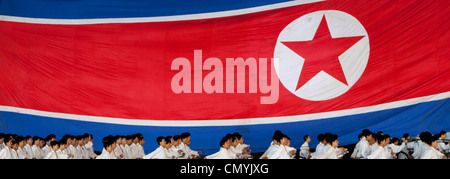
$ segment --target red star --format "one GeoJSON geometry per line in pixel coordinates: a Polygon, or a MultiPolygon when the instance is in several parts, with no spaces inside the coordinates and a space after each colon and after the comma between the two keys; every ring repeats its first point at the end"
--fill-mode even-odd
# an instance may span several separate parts
{"type": "Polygon", "coordinates": [[[312,41],[302,41],[280,42],[296,53],[305,59],[301,73],[297,84],[296,91],[321,71],[323,71],[335,78],[346,85],[348,85],[340,63],[338,57],[348,49],[364,37],[363,36],[332,38],[327,24],[325,16],[323,16],[319,26],[312,41]]]}

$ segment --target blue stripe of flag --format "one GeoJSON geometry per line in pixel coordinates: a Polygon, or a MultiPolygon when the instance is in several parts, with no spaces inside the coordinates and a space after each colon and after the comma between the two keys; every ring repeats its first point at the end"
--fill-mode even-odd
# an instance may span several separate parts
{"type": "Polygon", "coordinates": [[[291,0],[0,0],[0,15],[39,18],[62,19],[80,19],[103,18],[116,18],[139,17],[149,17],[194,14],[216,12],[241,9],[261,6],[290,1],[291,0]]]}

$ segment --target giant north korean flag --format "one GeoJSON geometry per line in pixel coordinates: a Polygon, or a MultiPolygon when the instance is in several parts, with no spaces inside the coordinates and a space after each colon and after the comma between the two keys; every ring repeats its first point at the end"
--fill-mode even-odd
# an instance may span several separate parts
{"type": "Polygon", "coordinates": [[[329,132],[339,135],[339,143],[343,145],[358,142],[357,135],[365,128],[399,137],[405,132],[414,136],[423,131],[435,133],[441,130],[450,130],[450,0],[418,1],[390,0],[375,1],[371,0],[236,0],[192,1],[176,0],[171,1],[109,0],[50,1],[42,0],[0,0],[0,132],[44,136],[53,133],[59,138],[65,134],[79,135],[92,132],[96,150],[101,150],[101,138],[108,135],[126,135],[141,132],[148,142],[143,147],[148,150],[157,148],[156,137],[191,132],[192,149],[220,149],[219,141],[227,133],[239,132],[243,135],[245,142],[255,149],[263,149],[269,146],[274,130],[280,130],[291,138],[291,145],[298,148],[301,144],[303,135],[311,135],[313,140],[310,146],[314,146],[319,142],[314,138],[317,134],[329,132]]]}

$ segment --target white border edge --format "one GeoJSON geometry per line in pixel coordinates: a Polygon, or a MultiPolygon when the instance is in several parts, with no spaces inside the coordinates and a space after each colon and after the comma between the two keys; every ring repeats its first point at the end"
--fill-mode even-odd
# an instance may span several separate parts
{"type": "Polygon", "coordinates": [[[380,104],[371,106],[356,108],[343,110],[309,114],[298,115],[292,116],[272,117],[241,119],[227,119],[205,120],[157,120],[135,119],[128,119],[108,117],[101,117],[85,115],[70,114],[64,113],[50,112],[31,109],[7,106],[0,106],[0,111],[32,115],[62,119],[90,122],[106,123],[110,124],[129,125],[164,127],[195,127],[218,126],[234,126],[247,125],[270,124],[274,124],[294,122],[307,121],[321,119],[338,117],[359,114],[373,112],[419,104],[419,103],[435,101],[450,98],[450,92],[444,92],[444,93],[398,101],[380,104]]]}

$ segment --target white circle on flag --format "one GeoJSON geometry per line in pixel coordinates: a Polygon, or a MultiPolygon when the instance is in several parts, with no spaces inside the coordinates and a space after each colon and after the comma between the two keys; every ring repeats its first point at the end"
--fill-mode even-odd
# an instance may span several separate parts
{"type": "Polygon", "coordinates": [[[274,52],[274,66],[277,74],[281,82],[290,92],[303,99],[314,101],[321,101],[335,98],[345,93],[356,83],[363,73],[368,62],[370,50],[368,34],[362,24],[353,16],[344,12],[335,10],[325,10],[310,13],[302,16],[293,21],[284,28],[278,37],[274,52]],[[305,59],[280,42],[307,41],[312,41],[323,17],[325,18],[332,38],[365,36],[349,48],[339,56],[339,61],[346,79],[347,85],[338,80],[324,71],[319,72],[302,86],[297,89],[297,84],[301,75],[302,70],[305,59]]]}

